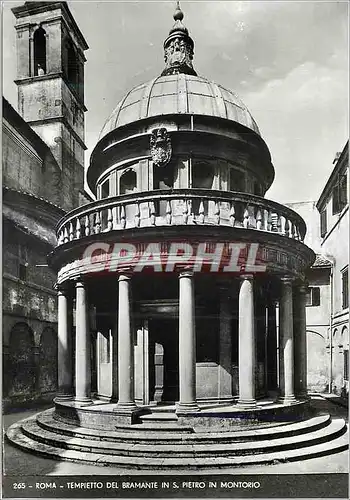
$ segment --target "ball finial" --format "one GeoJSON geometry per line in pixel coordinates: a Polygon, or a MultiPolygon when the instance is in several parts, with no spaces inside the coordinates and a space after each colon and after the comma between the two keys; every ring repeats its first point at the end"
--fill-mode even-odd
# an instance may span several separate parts
{"type": "Polygon", "coordinates": [[[184,15],[180,7],[179,1],[177,1],[177,4],[175,12],[173,16],[174,20],[177,21],[182,21],[184,17],[184,15]]]}

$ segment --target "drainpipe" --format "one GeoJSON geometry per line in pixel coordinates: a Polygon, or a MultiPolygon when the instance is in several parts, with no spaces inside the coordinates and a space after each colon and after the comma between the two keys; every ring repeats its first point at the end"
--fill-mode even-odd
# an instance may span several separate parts
{"type": "Polygon", "coordinates": [[[329,355],[329,378],[328,391],[330,395],[332,392],[332,378],[333,372],[332,368],[333,350],[333,336],[332,332],[333,316],[333,262],[332,264],[330,276],[330,320],[329,325],[330,329],[329,340],[329,346],[330,350],[329,355]]]}

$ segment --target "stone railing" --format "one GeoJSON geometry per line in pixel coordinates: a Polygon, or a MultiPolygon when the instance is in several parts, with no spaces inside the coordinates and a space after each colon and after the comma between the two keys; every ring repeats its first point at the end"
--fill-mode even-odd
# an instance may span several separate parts
{"type": "Polygon", "coordinates": [[[302,218],[295,212],[287,207],[258,196],[239,192],[225,192],[207,189],[174,189],[134,193],[102,199],[79,207],[70,212],[60,220],[57,226],[57,233],[58,245],[81,239],[94,234],[105,233],[109,231],[159,226],[184,225],[207,225],[236,227],[276,233],[302,242],[306,232],[306,227],[302,218]]]}

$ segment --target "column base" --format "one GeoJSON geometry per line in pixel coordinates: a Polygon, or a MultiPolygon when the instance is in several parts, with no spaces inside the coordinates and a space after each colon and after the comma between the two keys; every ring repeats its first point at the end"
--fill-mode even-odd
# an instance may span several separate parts
{"type": "Polygon", "coordinates": [[[117,402],[116,406],[113,409],[113,411],[122,415],[129,415],[133,413],[139,409],[139,407],[133,402],[117,402]]]}
{"type": "Polygon", "coordinates": [[[62,402],[72,400],[74,399],[74,395],[72,394],[57,394],[53,401],[56,402],[62,402]]]}
{"type": "Polygon", "coordinates": [[[181,415],[185,414],[198,412],[200,411],[199,407],[196,402],[188,403],[184,403],[178,402],[176,405],[176,413],[177,415],[181,415]]]}
{"type": "Polygon", "coordinates": [[[289,405],[296,403],[297,401],[296,397],[294,395],[290,395],[288,396],[280,396],[277,401],[278,404],[289,405]]]}
{"type": "Polygon", "coordinates": [[[239,399],[237,402],[237,406],[241,407],[242,408],[246,408],[248,409],[253,408],[257,406],[257,403],[255,399],[239,399]]]}
{"type": "Polygon", "coordinates": [[[115,404],[117,405],[113,409],[113,417],[118,425],[129,425],[134,424],[139,422],[139,418],[140,414],[142,414],[144,410],[136,405],[134,402],[126,403],[120,403],[115,404]]]}
{"type": "Polygon", "coordinates": [[[73,399],[74,404],[81,405],[89,405],[93,404],[93,400],[91,398],[87,397],[79,397],[75,396],[74,401],[73,399]]]}

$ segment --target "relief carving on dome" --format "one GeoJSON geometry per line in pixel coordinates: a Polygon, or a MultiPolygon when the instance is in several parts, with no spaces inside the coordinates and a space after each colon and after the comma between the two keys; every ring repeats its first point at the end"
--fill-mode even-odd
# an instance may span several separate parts
{"type": "Polygon", "coordinates": [[[157,166],[162,167],[166,166],[169,162],[171,158],[172,153],[172,149],[171,140],[166,128],[155,128],[152,132],[150,139],[150,150],[153,162],[157,166]]]}

